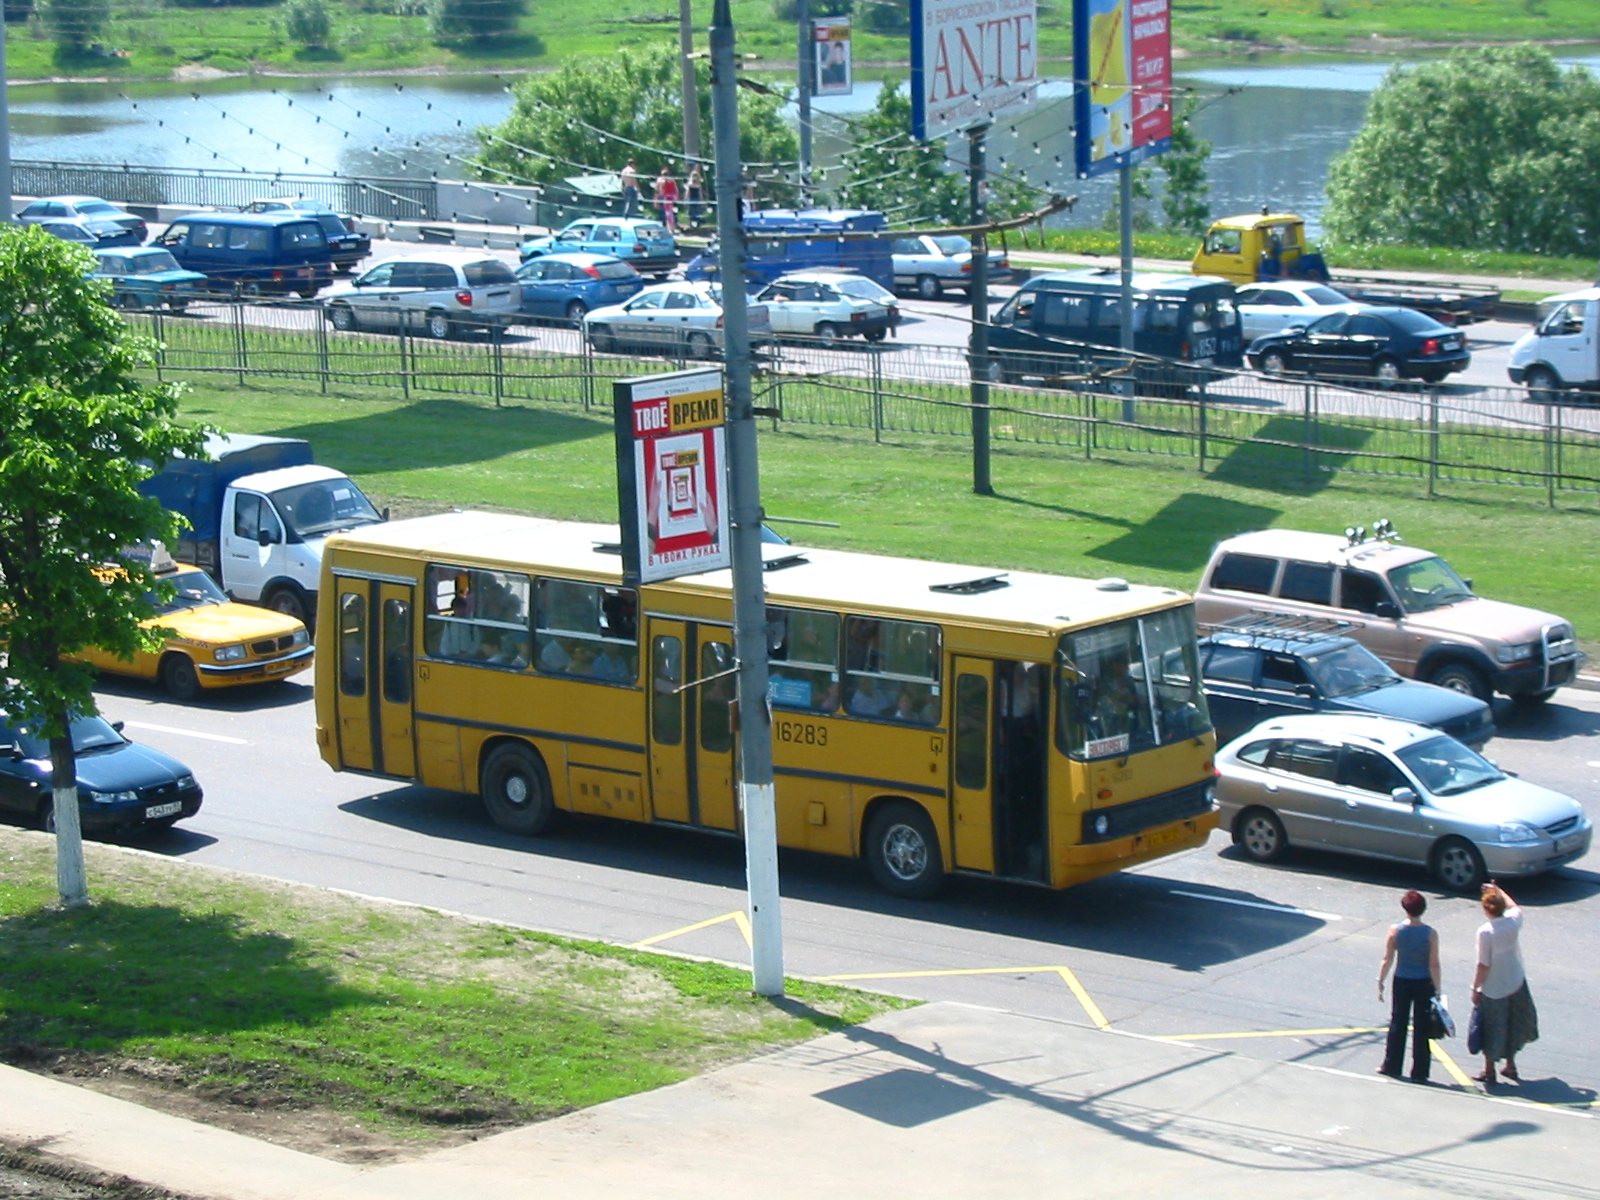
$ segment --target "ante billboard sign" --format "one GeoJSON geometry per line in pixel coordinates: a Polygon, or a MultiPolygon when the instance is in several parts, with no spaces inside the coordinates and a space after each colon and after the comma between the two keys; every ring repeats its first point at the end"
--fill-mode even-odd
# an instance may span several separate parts
{"type": "Polygon", "coordinates": [[[721,370],[698,369],[615,381],[613,391],[624,578],[631,584],[648,583],[731,566],[726,472],[724,379],[721,370]]]}
{"type": "Polygon", "coordinates": [[[1003,117],[1018,115],[1033,103],[1038,83],[1037,0],[911,0],[911,79],[914,136],[923,140],[934,139],[1003,117]]]}
{"type": "Polygon", "coordinates": [[[1131,166],[1168,149],[1172,133],[1170,0],[1074,0],[1074,62],[1077,171],[1084,178],[1131,166]]]}

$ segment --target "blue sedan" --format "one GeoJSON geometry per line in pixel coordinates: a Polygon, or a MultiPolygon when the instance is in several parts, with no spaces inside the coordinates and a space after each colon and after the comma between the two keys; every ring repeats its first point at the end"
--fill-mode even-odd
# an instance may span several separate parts
{"type": "Polygon", "coordinates": [[[644,287],[643,277],[629,263],[607,255],[567,252],[530,259],[517,269],[516,275],[521,284],[521,313],[537,318],[562,320],[577,327],[588,310],[622,303],[644,287]]]}
{"type": "Polygon", "coordinates": [[[126,248],[96,252],[100,264],[91,276],[106,279],[112,286],[111,303],[116,307],[127,309],[155,308],[164,305],[174,311],[182,311],[190,300],[197,299],[206,282],[205,274],[183,269],[169,251],[159,246],[126,248]]]}
{"type": "MultiPolygon", "coordinates": [[[[123,737],[118,726],[95,716],[76,719],[69,726],[75,753],[81,826],[85,833],[167,829],[177,820],[195,815],[202,803],[202,791],[189,769],[176,759],[123,737]]],[[[51,764],[48,742],[30,731],[27,722],[18,722],[0,712],[0,812],[51,831],[54,827],[51,764]]]]}

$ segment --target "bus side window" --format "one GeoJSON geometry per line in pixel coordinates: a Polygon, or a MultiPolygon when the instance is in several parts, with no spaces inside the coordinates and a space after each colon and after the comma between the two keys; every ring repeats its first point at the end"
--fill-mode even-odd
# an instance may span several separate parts
{"type": "Polygon", "coordinates": [[[426,572],[424,646],[428,656],[484,665],[525,670],[530,658],[528,619],[529,577],[523,574],[431,564],[426,572]]]}
{"type": "Polygon", "coordinates": [[[681,640],[675,636],[661,635],[652,640],[652,677],[655,693],[652,711],[652,738],[657,745],[677,746],[682,738],[683,694],[676,690],[683,681],[683,653],[681,640]]]}
{"type": "Polygon", "coordinates": [[[942,646],[938,626],[914,622],[850,617],[846,624],[846,710],[853,715],[925,725],[937,725],[940,718],[939,664],[942,646]]]}
{"type": "Polygon", "coordinates": [[[608,682],[633,684],[637,679],[637,594],[635,590],[540,577],[537,583],[535,640],[537,665],[541,671],[596,679],[608,682]]]}
{"type": "Polygon", "coordinates": [[[836,712],[840,704],[839,655],[839,619],[836,614],[769,608],[767,614],[769,669],[769,700],[774,705],[823,713],[836,712]]]}

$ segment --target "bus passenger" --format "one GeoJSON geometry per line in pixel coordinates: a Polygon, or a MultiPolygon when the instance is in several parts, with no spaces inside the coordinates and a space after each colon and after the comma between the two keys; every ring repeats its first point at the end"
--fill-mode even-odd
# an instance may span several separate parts
{"type": "Polygon", "coordinates": [[[603,645],[593,664],[593,676],[599,679],[612,682],[633,683],[636,673],[624,651],[619,646],[603,645]]]}
{"type": "Polygon", "coordinates": [[[877,681],[871,677],[856,677],[847,710],[854,715],[876,717],[887,715],[894,703],[894,699],[878,687],[877,681]]]}
{"type": "Polygon", "coordinates": [[[562,639],[546,634],[540,634],[538,664],[541,669],[548,672],[562,673],[568,671],[571,661],[571,655],[562,643],[562,639]]]}

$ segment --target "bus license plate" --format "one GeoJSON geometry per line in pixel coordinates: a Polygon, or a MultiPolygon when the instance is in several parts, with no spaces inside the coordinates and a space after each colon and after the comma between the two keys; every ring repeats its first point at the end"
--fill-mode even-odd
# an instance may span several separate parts
{"type": "Polygon", "coordinates": [[[1176,827],[1158,831],[1145,836],[1145,848],[1150,849],[1162,846],[1180,839],[1187,831],[1180,827],[1176,827]]]}
{"type": "Polygon", "coordinates": [[[145,814],[146,819],[158,819],[179,814],[182,810],[182,802],[171,802],[169,803],[147,807],[145,814]]]}

